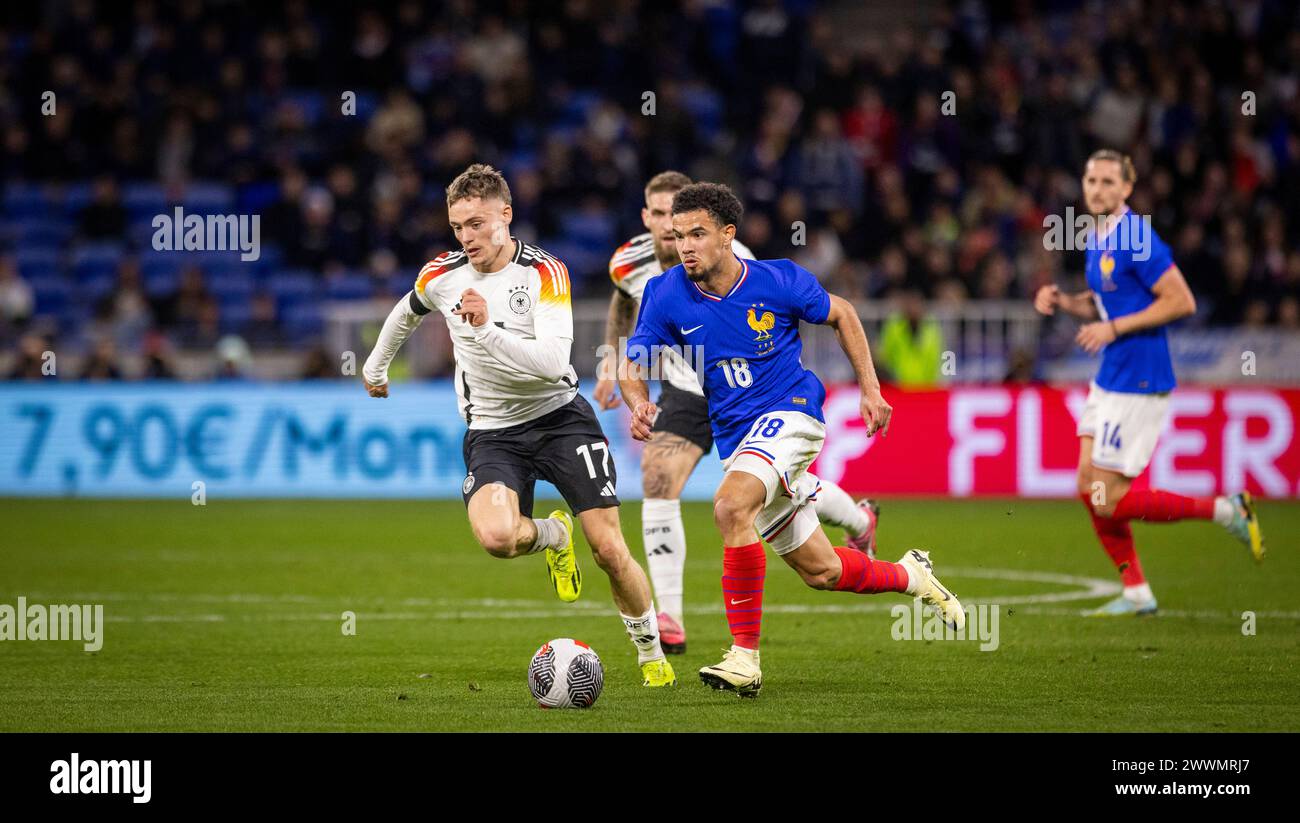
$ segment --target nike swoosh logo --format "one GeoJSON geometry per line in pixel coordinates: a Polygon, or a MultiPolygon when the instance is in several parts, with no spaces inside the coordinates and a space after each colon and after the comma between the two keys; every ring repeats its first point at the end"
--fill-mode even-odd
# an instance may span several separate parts
{"type": "Polygon", "coordinates": [[[681,328],[680,330],[683,335],[687,335],[701,328],[703,324],[700,324],[695,327],[688,329],[681,328]]]}
{"type": "Polygon", "coordinates": [[[750,602],[753,598],[747,598],[743,600],[739,600],[731,599],[731,605],[738,605],[746,602],[750,602]]]}

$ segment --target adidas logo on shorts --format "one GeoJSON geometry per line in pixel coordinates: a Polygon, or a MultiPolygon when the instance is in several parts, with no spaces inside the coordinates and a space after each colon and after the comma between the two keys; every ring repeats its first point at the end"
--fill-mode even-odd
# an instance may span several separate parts
{"type": "Polygon", "coordinates": [[[608,481],[602,486],[601,496],[615,496],[615,491],[612,482],[608,481]]]}

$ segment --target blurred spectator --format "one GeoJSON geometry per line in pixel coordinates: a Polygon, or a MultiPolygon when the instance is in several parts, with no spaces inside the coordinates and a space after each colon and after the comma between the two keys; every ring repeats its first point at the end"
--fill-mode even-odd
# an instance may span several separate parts
{"type": "Polygon", "coordinates": [[[240,336],[229,335],[219,339],[215,347],[217,366],[215,378],[219,380],[242,380],[251,377],[252,354],[249,346],[240,336]]]}
{"type": "Polygon", "coordinates": [[[300,375],[302,379],[332,379],[340,376],[340,371],[336,363],[330,360],[329,356],[321,346],[311,348],[306,357],[300,375]]]}
{"type": "Polygon", "coordinates": [[[253,289],[221,283],[219,304],[192,266],[179,275],[142,249],[136,275],[122,274],[94,322],[110,331],[120,354],[136,355],[146,332],[162,332],[176,346],[207,349],[245,317],[252,345],[312,345],[320,325],[288,322],[281,274],[311,272],[321,281],[364,268],[383,291],[453,243],[442,200],[444,185],[472,161],[504,167],[514,190],[515,233],[567,258],[577,297],[607,297],[606,261],[615,244],[640,232],[640,185],[666,167],[733,184],[746,204],[740,237],[762,257],[794,257],[845,292],[875,298],[909,290],[942,300],[1026,299],[1040,284],[1078,273],[1082,256],[1042,249],[1043,217],[1079,209],[1082,159],[1103,145],[1133,154],[1140,175],[1132,200],[1170,244],[1202,307],[1192,323],[1290,325],[1300,296],[1300,42],[1293,3],[1108,4],[1103,26],[1088,4],[1037,4],[1031,13],[1006,14],[998,4],[971,0],[957,13],[920,4],[917,25],[860,37],[843,26],[848,5],[775,0],[747,3],[388,4],[323,11],[241,3],[119,4],[80,0],[0,22],[0,177],[6,184],[5,240],[31,260],[0,259],[0,332],[10,342],[33,313],[68,326],[85,322],[86,304],[60,290],[56,277],[105,295],[104,272],[118,264],[110,247],[86,258],[65,242],[137,244],[150,216],[179,202],[195,213],[222,209],[260,213],[267,253],[253,289]],[[8,187],[61,182],[45,205],[8,187]],[[47,88],[57,91],[59,117],[46,117],[32,102],[47,88]],[[90,196],[75,212],[65,194],[90,183],[90,196]],[[355,93],[356,113],[341,111],[340,88],[355,93]],[[1256,92],[1255,111],[1243,116],[1241,89],[1256,92]]]}
{"type": "Polygon", "coordinates": [[[15,380],[37,380],[57,378],[57,359],[52,362],[53,370],[50,374],[50,360],[45,356],[51,349],[50,341],[40,334],[31,333],[21,336],[18,345],[18,355],[6,379],[15,380]]]}
{"type": "Polygon", "coordinates": [[[243,336],[249,345],[255,348],[277,348],[285,345],[286,341],[277,311],[277,305],[273,296],[265,292],[259,292],[253,297],[249,321],[245,324],[243,336]]]}
{"type": "Polygon", "coordinates": [[[146,335],[142,347],[142,353],[144,357],[143,379],[160,380],[176,379],[178,375],[174,365],[174,355],[171,345],[166,336],[155,330],[146,335]]]}
{"type": "Polygon", "coordinates": [[[84,380],[114,380],[121,379],[122,373],[118,367],[118,353],[114,341],[109,337],[102,337],[95,341],[92,347],[90,355],[82,365],[80,378],[84,380]]]}
{"type": "Polygon", "coordinates": [[[878,362],[896,385],[906,388],[931,388],[939,385],[944,345],[943,335],[937,321],[925,315],[925,302],[918,291],[906,291],[901,296],[900,309],[889,317],[882,326],[878,362]]]}
{"type": "Polygon", "coordinates": [[[134,258],[128,258],[119,264],[116,282],[107,295],[101,299],[97,314],[106,324],[105,333],[110,334],[117,345],[125,349],[135,349],[143,335],[154,325],[154,311],[144,290],[138,263],[134,258]]]}
{"type": "Polygon", "coordinates": [[[79,234],[87,240],[120,240],[125,237],[128,214],[122,202],[117,185],[112,176],[102,175],[95,179],[92,190],[92,200],[79,214],[79,234]]]}
{"type": "Polygon", "coordinates": [[[31,286],[18,276],[17,268],[11,254],[0,255],[0,340],[8,336],[9,330],[21,328],[32,314],[34,306],[34,295],[31,286]]]}

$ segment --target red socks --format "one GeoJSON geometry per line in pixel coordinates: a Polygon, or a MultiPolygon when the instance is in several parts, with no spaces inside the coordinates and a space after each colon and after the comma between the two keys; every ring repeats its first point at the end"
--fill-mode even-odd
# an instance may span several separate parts
{"type": "MultiPolygon", "coordinates": [[[[1137,555],[1130,525],[1126,520],[1117,517],[1105,518],[1098,515],[1093,511],[1090,495],[1081,493],[1080,498],[1089,512],[1094,528],[1105,550],[1120,572],[1123,584],[1127,586],[1141,585],[1145,580],[1137,555]]],[[[1134,492],[1130,491],[1123,499],[1127,500],[1134,492]]]]}
{"type": "Polygon", "coordinates": [[[759,645],[766,557],[762,542],[736,547],[724,547],[722,587],[726,615],[735,645],[749,649],[757,649],[759,645]]]}
{"type": "Polygon", "coordinates": [[[835,590],[869,594],[888,592],[905,593],[909,582],[908,572],[901,564],[885,561],[874,560],[862,552],[850,548],[837,546],[833,549],[839,557],[842,565],[842,572],[835,585],[835,590]]]}
{"type": "Polygon", "coordinates": [[[1214,497],[1193,498],[1166,491],[1154,490],[1129,490],[1116,506],[1113,519],[1124,520],[1136,519],[1154,522],[1171,522],[1186,519],[1213,519],[1214,511],[1214,497]]]}

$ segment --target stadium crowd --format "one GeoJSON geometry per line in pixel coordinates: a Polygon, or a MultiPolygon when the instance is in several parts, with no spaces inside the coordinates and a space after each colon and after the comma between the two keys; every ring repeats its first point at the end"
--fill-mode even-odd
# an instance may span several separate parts
{"type": "MultiPolygon", "coordinates": [[[[0,29],[0,339],[15,377],[39,375],[39,353],[58,343],[87,352],[82,376],[116,378],[121,351],[145,355],[148,376],[168,377],[174,349],[210,349],[233,334],[255,349],[319,347],[325,301],[371,299],[389,305],[426,259],[452,243],[441,188],[471,161],[503,168],[513,188],[515,232],[568,261],[577,297],[606,298],[609,252],[639,230],[640,186],[666,167],[734,185],[748,209],[739,237],[762,257],[794,257],[839,293],[864,300],[916,295],[945,303],[1027,297],[1049,280],[1081,287],[1082,253],[1043,249],[1044,217],[1081,208],[1078,177],[1086,154],[1103,145],[1131,153],[1140,175],[1131,206],[1152,219],[1198,296],[1197,324],[1300,327],[1300,20],[1296,2],[1049,4],[1034,15],[1007,13],[999,4],[955,3],[928,24],[847,40],[836,35],[840,4],[793,0],[642,2],[410,1],[358,8],[351,25],[334,25],[301,0],[281,4],[73,0],[62,7],[11,9],[0,29]],[[255,263],[224,253],[183,254],[152,249],[150,221],[176,204],[196,213],[260,214],[262,252],[255,263]]],[[[311,369],[328,375],[317,350],[311,369]]]]}

